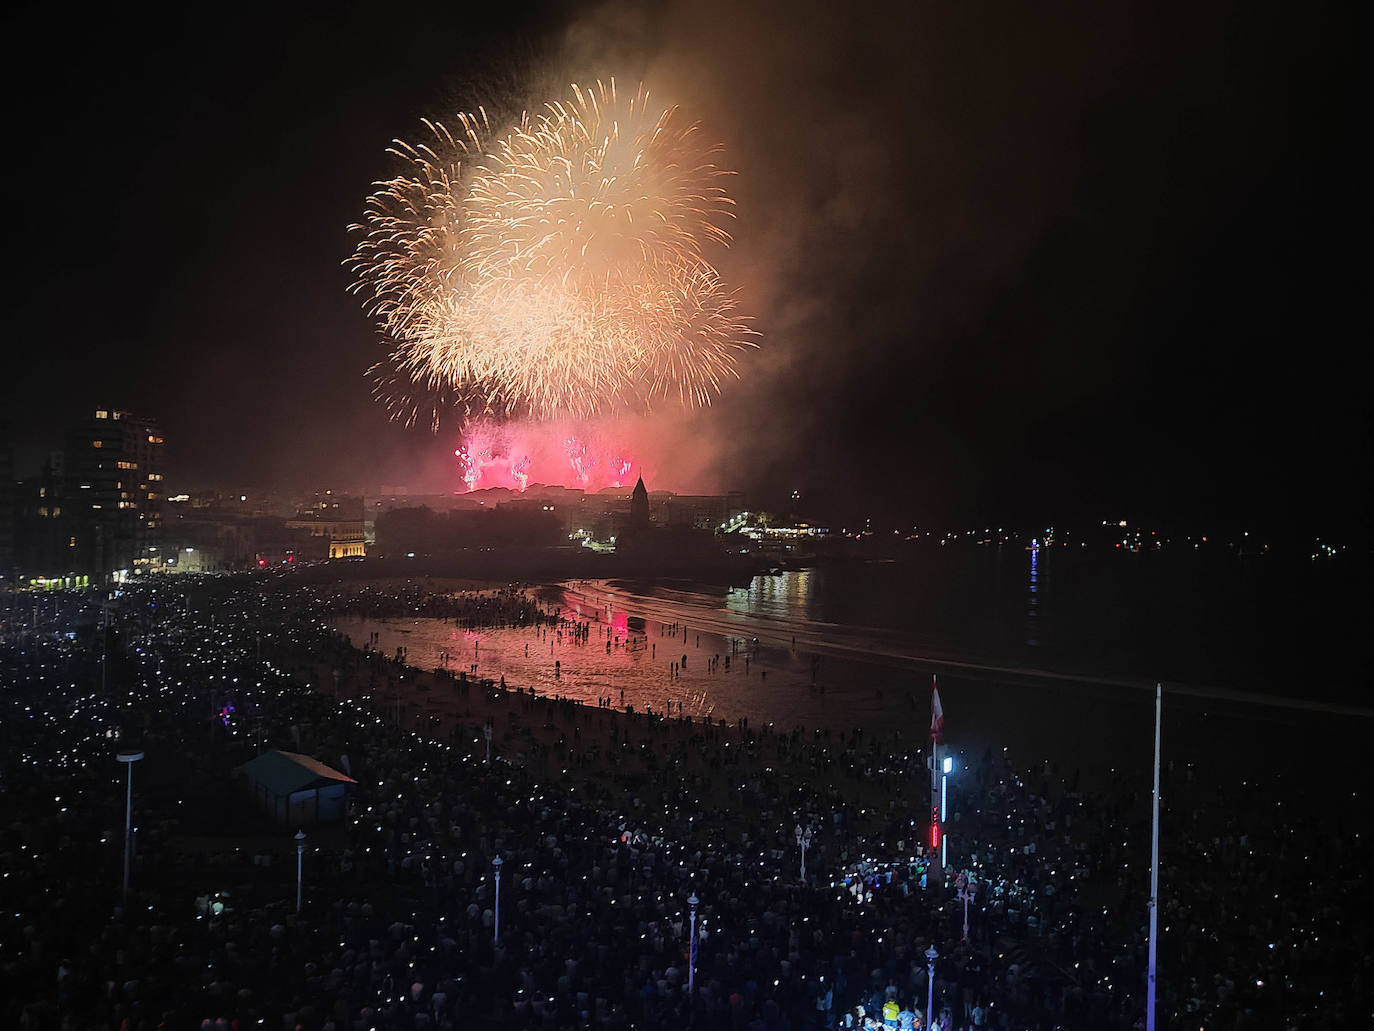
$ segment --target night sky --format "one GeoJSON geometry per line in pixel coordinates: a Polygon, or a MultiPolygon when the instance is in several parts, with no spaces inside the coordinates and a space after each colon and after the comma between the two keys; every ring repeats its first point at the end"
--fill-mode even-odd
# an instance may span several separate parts
{"type": "Polygon", "coordinates": [[[66,425],[101,402],[159,416],[167,432],[172,487],[447,482],[450,439],[388,425],[363,373],[383,353],[342,268],[370,183],[393,170],[384,152],[392,137],[417,137],[420,117],[539,95],[548,84],[612,74],[684,104],[725,146],[741,210],[724,270],[756,317],[762,346],[712,412],[662,425],[685,487],[739,488],[762,500],[796,488],[818,509],[926,521],[1129,518],[1350,532],[1369,524],[1363,488],[1370,455],[1367,265],[1356,237],[1370,222],[1355,134],[1365,135],[1357,54],[1363,28],[1348,4],[1194,4],[771,4],[579,5],[390,5],[251,9],[246,4],[154,14],[108,6],[94,16],[47,3],[5,15],[4,34],[18,58],[6,67],[11,371],[0,390],[18,445],[18,472],[31,473],[66,425]]]}

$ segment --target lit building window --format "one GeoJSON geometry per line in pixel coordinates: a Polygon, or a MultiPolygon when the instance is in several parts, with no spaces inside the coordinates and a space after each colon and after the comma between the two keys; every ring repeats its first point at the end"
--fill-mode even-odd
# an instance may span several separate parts
{"type": "Polygon", "coordinates": [[[94,413],[97,419],[108,419],[108,412],[104,410],[98,410],[94,413]]]}
{"type": "Polygon", "coordinates": [[[92,446],[96,448],[103,448],[103,441],[99,440],[92,441],[92,446]]]}

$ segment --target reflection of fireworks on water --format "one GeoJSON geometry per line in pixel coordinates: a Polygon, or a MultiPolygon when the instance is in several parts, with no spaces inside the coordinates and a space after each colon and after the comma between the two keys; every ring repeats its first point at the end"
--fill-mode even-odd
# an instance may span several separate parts
{"type": "Polygon", "coordinates": [[[502,486],[524,492],[532,482],[551,485],[562,484],[593,490],[630,485],[638,467],[628,446],[612,430],[587,424],[537,423],[525,421],[500,423],[489,419],[471,420],[463,429],[461,442],[454,452],[465,491],[502,486]]]}
{"type": "Polygon", "coordinates": [[[453,405],[468,413],[581,419],[609,409],[647,409],[658,400],[673,399],[689,408],[709,405],[752,336],[706,252],[729,244],[723,224],[734,215],[715,147],[675,108],[655,107],[643,87],[631,97],[617,94],[613,80],[558,101],[495,139],[485,116],[459,116],[459,133],[429,122],[430,142],[393,150],[408,166],[371,196],[351,265],[392,350],[374,371],[377,387],[394,417],[409,423],[453,405]]]}

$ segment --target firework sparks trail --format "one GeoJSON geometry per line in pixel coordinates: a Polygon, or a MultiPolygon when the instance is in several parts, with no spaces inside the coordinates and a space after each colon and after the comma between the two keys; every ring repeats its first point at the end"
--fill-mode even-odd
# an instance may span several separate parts
{"type": "Polygon", "coordinates": [[[469,418],[483,414],[582,419],[613,410],[649,410],[655,402],[671,400],[689,408],[709,405],[735,371],[739,352],[755,345],[752,331],[712,263],[711,253],[726,248],[734,205],[723,184],[731,173],[717,165],[720,151],[675,107],[657,107],[643,87],[627,98],[609,80],[549,104],[503,133],[494,133],[484,112],[459,116],[456,134],[438,122],[426,122],[429,140],[391,148],[407,167],[371,195],[350,266],[357,277],[353,286],[378,321],[391,353],[373,369],[376,392],[394,418],[411,423],[453,406],[469,418]]]}
{"type": "Polygon", "coordinates": [[[564,441],[564,447],[576,482],[581,486],[585,487],[589,482],[597,464],[595,458],[588,455],[587,446],[577,438],[570,438],[564,441]]]}
{"type": "Polygon", "coordinates": [[[606,427],[595,424],[476,418],[464,426],[461,439],[453,452],[464,492],[499,486],[525,492],[532,483],[557,484],[566,483],[590,490],[630,485],[640,465],[632,456],[627,439],[606,427]]]}
{"type": "Polygon", "coordinates": [[[455,451],[455,455],[458,459],[461,477],[468,491],[474,490],[481,481],[484,463],[482,457],[474,454],[465,446],[461,446],[455,451]]]}
{"type": "Polygon", "coordinates": [[[529,469],[532,461],[528,455],[524,455],[512,462],[511,470],[512,476],[519,491],[523,492],[528,489],[529,481],[529,469]]]}

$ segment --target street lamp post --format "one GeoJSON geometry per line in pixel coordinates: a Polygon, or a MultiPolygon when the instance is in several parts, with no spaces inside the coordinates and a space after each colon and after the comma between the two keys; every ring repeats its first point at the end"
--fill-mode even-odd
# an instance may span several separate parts
{"type": "Polygon", "coordinates": [[[805,829],[798,823],[795,829],[795,838],[800,850],[800,874],[802,883],[805,884],[806,878],[805,857],[806,851],[810,844],[813,836],[813,829],[808,825],[805,829]]]}
{"type": "Polygon", "coordinates": [[[694,999],[694,975],[696,962],[697,938],[695,927],[697,908],[700,902],[694,892],[688,899],[690,918],[689,963],[689,1007],[694,999]]]}
{"type": "Polygon", "coordinates": [[[303,862],[306,834],[300,829],[294,837],[296,844],[298,859],[297,893],[296,900],[296,912],[300,914],[302,906],[303,862]]]}
{"type": "Polygon", "coordinates": [[[955,881],[958,889],[957,897],[963,904],[963,939],[967,942],[969,935],[969,928],[968,911],[969,903],[973,901],[977,886],[975,882],[964,873],[960,873],[955,881]]]}
{"type": "Polygon", "coordinates": [[[929,1028],[934,1025],[933,1012],[933,994],[935,962],[938,957],[938,953],[932,942],[925,954],[928,962],[928,994],[927,1021],[925,1026],[929,1028]]]}
{"type": "Polygon", "coordinates": [[[486,745],[486,763],[490,764],[491,756],[491,744],[493,736],[493,725],[489,721],[484,727],[484,734],[486,745]]]}
{"type": "Polygon", "coordinates": [[[947,787],[948,777],[954,767],[954,761],[952,756],[946,755],[942,762],[941,788],[940,795],[940,825],[941,829],[940,842],[941,851],[940,864],[943,871],[947,863],[947,845],[948,835],[946,830],[947,816],[947,787]]]}
{"type": "Polygon", "coordinates": [[[132,764],[143,759],[145,753],[141,750],[121,750],[117,755],[117,760],[125,764],[127,769],[126,822],[124,848],[123,881],[123,898],[126,903],[129,892],[132,845],[131,829],[132,793],[132,764]]]}
{"type": "MultiPolygon", "coordinates": [[[[106,691],[106,673],[108,642],[108,596],[102,604],[101,621],[102,644],[101,661],[101,694],[104,695],[106,691]]],[[[37,620],[36,607],[35,607],[35,629],[37,620]]]]}
{"type": "Polygon", "coordinates": [[[500,896],[500,882],[503,859],[498,855],[492,861],[495,881],[494,902],[494,923],[493,942],[494,946],[499,942],[500,896]]]}

